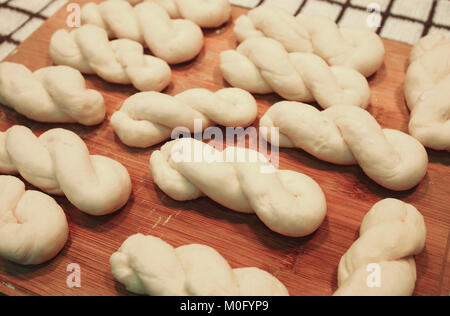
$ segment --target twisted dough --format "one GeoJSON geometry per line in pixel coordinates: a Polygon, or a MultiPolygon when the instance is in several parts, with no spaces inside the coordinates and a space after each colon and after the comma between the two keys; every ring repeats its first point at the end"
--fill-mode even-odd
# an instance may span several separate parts
{"type": "Polygon", "coordinates": [[[265,36],[277,40],[290,52],[314,53],[322,58],[331,66],[345,66],[356,70],[366,77],[372,76],[383,64],[385,52],[384,44],[379,36],[372,32],[352,30],[338,27],[331,19],[321,16],[299,14],[296,18],[276,6],[264,5],[250,11],[248,15],[239,17],[236,21],[234,30],[238,40],[242,42],[246,39],[265,36]]]}
{"type": "Polygon", "coordinates": [[[162,6],[168,13],[172,19],[176,19],[183,18],[192,21],[203,28],[210,28],[219,27],[230,19],[231,13],[231,6],[228,0],[150,0],[127,0],[132,6],[142,2],[147,1],[156,3],[162,6]]]}
{"type": "Polygon", "coordinates": [[[103,156],[90,156],[88,149],[82,139],[73,132],[63,129],[52,129],[43,134],[39,138],[34,135],[30,129],[22,126],[14,126],[4,133],[0,133],[0,172],[4,174],[19,174],[30,183],[47,193],[58,195],[65,195],[72,204],[85,213],[98,216],[112,213],[124,206],[131,194],[131,181],[127,170],[119,162],[103,156]]]}
{"type": "Polygon", "coordinates": [[[54,199],[45,194],[35,191],[25,191],[25,187],[24,183],[15,177],[7,176],[0,176],[0,256],[16,263],[27,265],[41,264],[51,259],[57,255],[67,242],[69,231],[68,224],[64,212],[54,199]]]}
{"type": "Polygon", "coordinates": [[[323,108],[346,105],[366,108],[370,99],[370,89],[366,78],[356,71],[350,68],[337,66],[329,67],[324,60],[315,55],[307,53],[288,53],[279,42],[268,38],[258,37],[249,39],[240,44],[236,51],[230,50],[221,53],[221,68],[224,78],[233,86],[241,88],[253,93],[259,93],[263,94],[275,92],[287,100],[307,102],[317,101],[323,108]]]}
{"type": "Polygon", "coordinates": [[[60,30],[53,34],[50,45],[50,55],[53,61],[57,64],[70,66],[75,68],[86,74],[97,74],[103,79],[109,82],[121,84],[133,84],[135,88],[141,91],[160,91],[167,87],[171,80],[171,70],[168,64],[161,59],[148,55],[144,55],[144,49],[140,43],[125,39],[109,41],[106,31],[94,25],[85,25],[80,28],[74,30],[70,33],[65,30],[60,30]]]}
{"type": "Polygon", "coordinates": [[[164,60],[170,64],[177,64],[191,60],[199,54],[203,46],[203,33],[199,26],[191,21],[182,19],[172,20],[163,7],[153,2],[144,2],[137,5],[133,8],[127,1],[121,0],[109,0],[99,4],[93,3],[89,3],[84,6],[81,11],[81,20],[82,24],[92,24],[100,27],[107,31],[110,37],[128,39],[139,42],[147,45],[154,55],[164,60]]]}
{"type": "Polygon", "coordinates": [[[426,239],[426,228],[423,217],[415,207],[395,199],[385,199],[374,205],[370,212],[366,215],[361,225],[359,238],[343,256],[340,262],[338,270],[338,279],[339,287],[335,294],[337,296],[409,296],[413,294],[416,280],[416,267],[414,256],[422,252],[426,239]],[[371,287],[367,282],[369,275],[367,270],[368,264],[378,264],[381,272],[380,287],[371,287]]]}
{"type": "Polygon", "coordinates": [[[267,113],[260,119],[260,126],[269,128],[267,134],[262,136],[271,141],[271,127],[279,127],[280,136],[279,147],[297,147],[322,160],[337,164],[348,165],[359,164],[366,174],[377,183],[391,190],[407,190],[412,188],[420,182],[427,172],[428,162],[427,152],[421,144],[411,136],[396,130],[382,129],[375,119],[365,110],[354,107],[334,107],[321,112],[312,106],[296,102],[280,102],[271,107],[267,113]]]}
{"type": "Polygon", "coordinates": [[[232,269],[226,260],[214,249],[204,245],[187,245],[175,249],[171,245],[156,237],[137,234],[128,238],[117,252],[113,254],[110,260],[113,275],[120,282],[126,286],[129,291],[139,294],[146,294],[154,296],[283,296],[290,295],[282,283],[272,275],[265,271],[255,268],[232,269]]]}
{"type": "Polygon", "coordinates": [[[326,200],[323,192],[317,183],[309,177],[297,172],[285,170],[276,170],[263,155],[249,149],[230,147],[221,152],[206,144],[193,139],[178,139],[164,145],[161,150],[153,153],[150,160],[150,165],[154,180],[161,190],[174,199],[180,201],[192,200],[203,196],[207,196],[216,202],[234,211],[245,213],[254,213],[272,230],[283,235],[294,237],[302,237],[313,233],[323,221],[326,214],[326,200]]]}
{"type": "Polygon", "coordinates": [[[106,113],[103,96],[95,90],[87,90],[83,76],[76,70],[69,67],[62,66],[58,67],[48,67],[40,69],[33,73],[23,65],[9,62],[2,62],[0,65],[0,103],[11,108],[30,119],[40,122],[57,123],[72,123],[76,122],[88,126],[100,124],[104,119],[106,113]]]}
{"type": "Polygon", "coordinates": [[[190,132],[194,132],[195,120],[201,122],[203,131],[214,124],[233,127],[247,127],[253,123],[257,115],[257,105],[253,96],[244,90],[233,88],[226,88],[213,93],[205,89],[191,89],[179,94],[174,97],[159,93],[150,92],[136,94],[126,100],[121,109],[112,116],[111,121],[112,127],[123,143],[129,146],[144,148],[152,146],[170,138],[173,129],[180,127],[188,128],[190,132]]]}
{"type": "Polygon", "coordinates": [[[450,151],[450,38],[446,38],[444,34],[432,34],[422,38],[412,51],[410,59],[410,65],[406,75],[405,88],[405,92],[407,104],[411,111],[411,118],[409,126],[410,134],[419,140],[425,146],[437,150],[445,150],[450,151]]]}

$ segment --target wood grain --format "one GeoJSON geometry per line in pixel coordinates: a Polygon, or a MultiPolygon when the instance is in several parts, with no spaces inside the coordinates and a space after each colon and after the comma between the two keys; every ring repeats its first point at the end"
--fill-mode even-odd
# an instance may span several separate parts
{"type": "MultiPolygon", "coordinates": [[[[70,225],[70,240],[62,252],[49,263],[34,267],[23,267],[0,259],[0,292],[10,295],[128,295],[123,286],[115,282],[109,270],[109,257],[129,235],[139,232],[160,237],[175,246],[191,243],[199,243],[213,246],[235,267],[255,266],[274,273],[287,287],[292,295],[331,295],[337,287],[336,272],[340,258],[357,237],[361,220],[374,203],[384,198],[393,197],[415,205],[425,216],[428,232],[428,237],[425,251],[417,257],[418,277],[415,295],[448,295],[450,291],[449,242],[450,158],[448,153],[429,151],[430,163],[427,176],[417,188],[406,192],[396,193],[384,189],[367,178],[359,167],[336,166],[321,161],[299,150],[281,150],[280,168],[296,170],[311,176],[321,185],[327,197],[328,213],[326,220],[316,233],[306,238],[287,238],[271,232],[256,216],[238,214],[224,208],[205,198],[186,203],[178,203],[168,198],[154,185],[148,166],[150,154],[160,146],[145,150],[137,150],[124,147],[114,135],[108,120],[96,128],[87,128],[76,125],[60,125],[38,124],[2,107],[0,111],[0,130],[5,130],[13,124],[21,124],[29,127],[39,134],[51,128],[62,126],[78,133],[86,142],[92,154],[106,155],[123,163],[131,174],[134,192],[131,199],[124,209],[113,215],[97,218],[82,214],[64,198],[57,199],[66,211],[70,225]],[[70,262],[80,264],[82,271],[82,288],[71,289],[66,286],[67,266],[70,262]]],[[[383,127],[407,131],[409,114],[404,101],[402,85],[410,46],[386,40],[387,55],[384,66],[369,82],[373,92],[370,110],[383,127]]],[[[173,81],[166,93],[175,94],[190,88],[202,87],[217,90],[225,86],[218,67],[219,53],[224,50],[237,47],[230,23],[223,28],[205,32],[205,48],[196,60],[173,68],[173,81]]],[[[65,26],[67,12],[63,9],[19,47],[18,52],[7,60],[24,64],[34,70],[52,64],[48,54],[49,38],[54,31],[65,26]]],[[[99,90],[104,94],[108,110],[108,119],[119,108],[124,99],[137,92],[131,87],[108,84],[94,76],[87,76],[88,86],[99,90]]],[[[276,95],[257,96],[260,117],[272,104],[280,100],[276,95]]],[[[233,8],[233,18],[245,13],[245,9],[233,8]]]]}

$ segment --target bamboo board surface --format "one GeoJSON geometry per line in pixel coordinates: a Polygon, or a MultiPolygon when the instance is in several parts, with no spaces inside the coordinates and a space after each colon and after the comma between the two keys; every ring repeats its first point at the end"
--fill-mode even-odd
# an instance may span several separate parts
{"type": "MultiPolygon", "coordinates": [[[[228,260],[233,268],[255,266],[271,272],[285,284],[292,295],[331,295],[337,288],[337,267],[341,257],[358,236],[359,226],[366,212],[378,201],[384,198],[393,197],[415,205],[425,217],[428,233],[426,248],[416,259],[418,274],[415,295],[450,295],[449,232],[450,223],[450,154],[441,152],[429,151],[430,163],[427,176],[417,188],[406,192],[396,193],[382,188],[370,180],[358,166],[349,167],[337,166],[323,162],[299,150],[280,149],[280,168],[298,171],[313,177],[321,186],[326,194],[328,205],[327,218],[316,233],[306,238],[287,238],[272,232],[254,215],[244,215],[232,212],[206,198],[184,203],[172,201],[154,185],[148,165],[150,154],[162,145],[145,150],[130,149],[121,144],[109,125],[109,119],[127,97],[137,92],[132,87],[109,84],[94,76],[87,76],[88,86],[103,92],[108,110],[108,119],[98,127],[88,128],[77,125],[53,125],[36,123],[0,106],[0,131],[16,124],[28,126],[38,134],[55,127],[63,127],[76,132],[85,140],[92,154],[106,155],[123,163],[129,171],[133,182],[133,197],[122,210],[115,214],[99,218],[82,214],[64,198],[57,198],[58,203],[65,209],[70,227],[70,239],[64,249],[54,260],[36,267],[23,267],[0,259],[0,292],[11,295],[130,295],[121,284],[115,282],[110,272],[109,257],[127,237],[138,232],[163,238],[175,247],[191,243],[200,243],[214,247],[228,260]],[[81,288],[70,288],[66,286],[67,266],[73,262],[81,266],[81,288]]],[[[370,81],[372,92],[370,111],[383,127],[407,131],[409,113],[405,104],[402,85],[411,46],[385,40],[387,54],[384,65],[370,81]]],[[[173,82],[165,92],[172,95],[188,89],[201,87],[216,91],[225,86],[218,65],[220,51],[236,47],[231,22],[221,29],[205,32],[205,49],[193,62],[173,67],[173,82]]],[[[24,64],[33,70],[52,64],[48,52],[49,39],[55,30],[66,27],[67,13],[63,8],[20,46],[17,53],[7,60],[24,64]]],[[[257,96],[260,118],[271,105],[281,99],[275,95],[257,96]]],[[[243,8],[233,8],[233,19],[247,12],[243,8]]],[[[89,1],[79,0],[80,5],[89,1]]]]}

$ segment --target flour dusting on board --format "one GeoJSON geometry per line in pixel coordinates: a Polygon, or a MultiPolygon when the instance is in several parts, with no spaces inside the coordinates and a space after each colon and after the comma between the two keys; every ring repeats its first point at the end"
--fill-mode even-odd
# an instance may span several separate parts
{"type": "Polygon", "coordinates": [[[2,285],[7,287],[12,290],[16,290],[15,286],[8,282],[1,282],[2,285]]]}

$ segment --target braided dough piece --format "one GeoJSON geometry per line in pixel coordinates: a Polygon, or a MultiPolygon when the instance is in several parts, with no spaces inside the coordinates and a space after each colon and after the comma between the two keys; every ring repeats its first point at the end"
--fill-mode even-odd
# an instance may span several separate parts
{"type": "Polygon", "coordinates": [[[416,280],[416,268],[414,256],[420,254],[425,246],[426,236],[426,228],[423,216],[414,206],[395,199],[386,199],[376,203],[365,217],[361,225],[359,238],[342,257],[338,270],[338,279],[339,287],[335,294],[337,296],[412,296],[416,280]],[[368,275],[367,264],[379,264],[381,271],[381,287],[368,287],[367,282],[368,275]]]}
{"type": "Polygon", "coordinates": [[[55,64],[71,66],[86,74],[96,74],[106,81],[119,84],[132,84],[137,89],[141,91],[161,91],[168,86],[171,80],[171,70],[168,64],[164,60],[148,55],[144,55],[144,48],[140,43],[126,39],[115,40],[110,42],[105,30],[94,25],[85,25],[81,27],[70,32],[70,33],[65,30],[60,30],[53,34],[50,44],[50,55],[55,64]]]}
{"type": "Polygon", "coordinates": [[[19,174],[30,183],[46,193],[58,195],[65,195],[72,204],[85,213],[97,216],[113,213],[123,207],[129,199],[131,192],[131,181],[128,172],[123,165],[116,161],[103,156],[91,156],[86,145],[80,137],[73,132],[63,129],[53,129],[46,132],[38,138],[33,134],[31,130],[23,126],[13,126],[4,133],[0,133],[0,173],[13,175],[19,174]]]}
{"type": "Polygon", "coordinates": [[[153,153],[150,160],[150,166],[155,184],[174,200],[181,201],[193,200],[203,196],[207,196],[216,202],[234,211],[244,213],[255,213],[268,228],[280,234],[293,237],[301,237],[306,236],[316,231],[325,218],[327,206],[325,196],[319,185],[312,179],[304,174],[287,170],[276,170],[263,155],[255,151],[243,148],[229,147],[222,152],[202,142],[188,138],[167,142],[160,150],[153,153]]]}
{"type": "Polygon", "coordinates": [[[179,127],[187,128],[192,133],[195,129],[195,120],[201,121],[203,131],[214,124],[231,127],[247,127],[255,121],[257,114],[257,105],[253,96],[244,90],[233,88],[225,88],[214,93],[204,89],[194,89],[188,90],[173,97],[168,95],[152,92],[138,93],[127,99],[120,110],[111,117],[111,124],[115,132],[125,145],[141,148],[147,148],[170,138],[173,130],[179,127]]]}
{"type": "Polygon", "coordinates": [[[145,1],[156,3],[160,5],[165,9],[172,19],[176,19],[183,18],[192,21],[203,28],[213,28],[221,26],[229,20],[231,16],[231,6],[229,0],[154,0],[127,0],[132,6],[145,1]]]}
{"type": "Polygon", "coordinates": [[[373,75],[383,64],[385,53],[384,45],[380,37],[373,32],[352,30],[338,27],[335,22],[325,16],[299,14],[296,18],[278,7],[270,5],[264,5],[250,11],[248,16],[241,16],[236,20],[234,29],[237,39],[241,42],[249,38],[262,37],[268,37],[279,41],[288,52],[312,53],[322,57],[330,66],[344,66],[354,69],[366,77],[373,75]]]}
{"type": "Polygon", "coordinates": [[[352,68],[337,66],[329,67],[324,60],[314,54],[304,53],[288,53],[280,43],[270,38],[258,37],[246,40],[238,46],[237,50],[229,50],[221,53],[221,69],[225,80],[235,87],[241,88],[253,93],[265,94],[275,92],[287,100],[307,102],[317,101],[324,109],[333,106],[341,106],[345,105],[366,108],[369,102],[371,92],[366,78],[352,68]]]}
{"type": "Polygon", "coordinates": [[[232,269],[226,260],[215,250],[207,246],[194,244],[175,248],[159,238],[137,234],[128,238],[116,253],[111,256],[110,263],[113,275],[120,282],[125,285],[128,290],[134,293],[156,296],[283,296],[290,295],[282,283],[272,275],[265,271],[255,268],[232,269]]]}
{"type": "Polygon", "coordinates": [[[405,92],[407,104],[411,112],[411,118],[409,126],[410,134],[419,140],[425,146],[437,150],[443,150],[450,151],[450,39],[441,34],[432,34],[421,39],[417,45],[413,48],[410,59],[410,65],[406,75],[405,88],[405,92]]]}
{"type": "Polygon", "coordinates": [[[63,66],[57,67],[48,67],[37,70],[33,73],[23,65],[9,62],[2,62],[0,65],[0,103],[14,110],[32,120],[40,122],[53,123],[79,123],[88,126],[96,125],[100,123],[104,120],[106,112],[103,96],[98,91],[86,89],[85,81],[80,72],[72,68],[63,66]]]}
{"type": "Polygon", "coordinates": [[[424,147],[414,138],[397,130],[383,129],[373,117],[365,110],[354,107],[333,107],[321,112],[314,107],[303,103],[285,101],[273,105],[260,120],[260,127],[267,127],[267,132],[261,136],[271,141],[271,127],[278,127],[280,132],[279,144],[273,144],[281,147],[300,148],[319,159],[336,164],[345,165],[359,164],[367,176],[382,186],[392,190],[398,191],[411,189],[423,179],[427,171],[428,165],[428,156],[424,147]]]}
{"type": "Polygon", "coordinates": [[[55,257],[61,250],[67,242],[69,231],[67,220],[63,211],[53,198],[40,192],[34,191],[25,191],[25,187],[24,183],[15,177],[7,176],[0,176],[0,256],[13,262],[25,265],[33,265],[43,263],[55,257]]]}
{"type": "Polygon", "coordinates": [[[105,1],[99,4],[93,3],[89,3],[84,6],[81,11],[81,20],[82,24],[93,24],[106,30],[110,38],[129,39],[146,45],[152,52],[155,56],[160,58],[171,64],[177,64],[191,60],[199,54],[203,46],[203,33],[199,26],[191,21],[182,19],[172,20],[164,8],[156,3],[150,2],[144,2],[137,5],[133,8],[127,1],[119,0],[112,0],[110,1],[105,1]]]}

